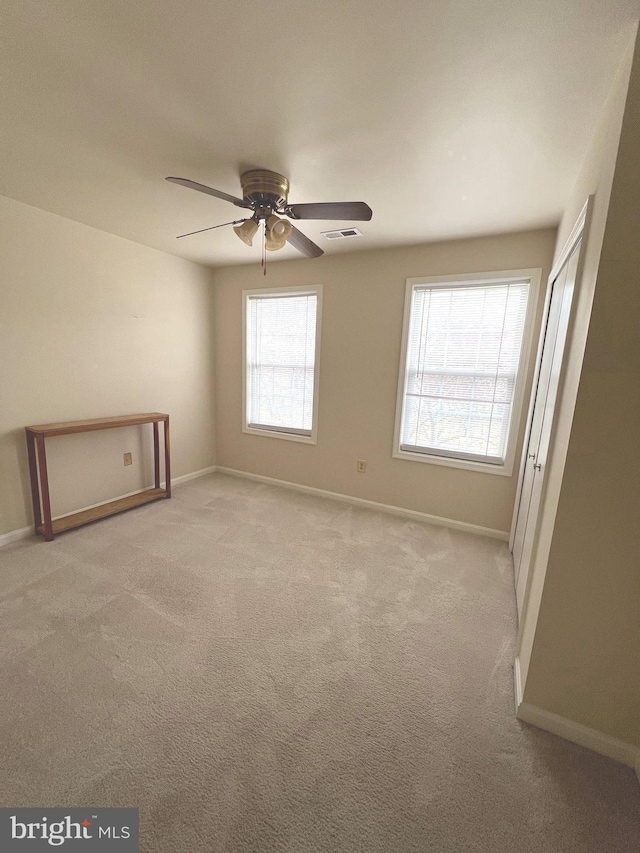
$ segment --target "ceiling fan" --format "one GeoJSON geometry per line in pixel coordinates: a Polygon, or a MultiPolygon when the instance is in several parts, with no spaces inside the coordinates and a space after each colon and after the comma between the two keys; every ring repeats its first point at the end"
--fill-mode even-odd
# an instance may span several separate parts
{"type": "Polygon", "coordinates": [[[324,251],[282,216],[295,220],[350,220],[367,221],[372,218],[372,209],[363,202],[288,204],[289,182],[282,174],[262,169],[253,169],[243,173],[240,178],[243,197],[239,198],[188,179],[168,176],[166,180],[227,201],[238,207],[253,211],[249,218],[236,220],[178,236],[180,238],[232,224],[235,232],[242,241],[250,246],[261,223],[264,224],[264,249],[274,251],[283,248],[287,242],[308,258],[319,257],[324,251]]]}

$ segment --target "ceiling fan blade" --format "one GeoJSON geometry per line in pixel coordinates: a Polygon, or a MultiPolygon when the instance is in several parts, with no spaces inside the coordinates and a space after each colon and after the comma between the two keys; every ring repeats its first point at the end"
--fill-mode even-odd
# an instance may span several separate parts
{"type": "Polygon", "coordinates": [[[304,255],[309,258],[313,258],[318,257],[324,254],[324,251],[306,236],[292,225],[291,233],[287,239],[287,242],[304,255]]]}
{"type": "Polygon", "coordinates": [[[252,205],[243,200],[223,192],[191,180],[183,178],[170,176],[166,178],[167,181],[184,186],[229,202],[239,207],[252,209],[252,205]]]}
{"type": "Polygon", "coordinates": [[[350,220],[367,221],[372,219],[372,209],[363,202],[341,202],[339,203],[313,203],[288,205],[285,213],[295,219],[338,220],[350,220]]]}
{"type": "Polygon", "coordinates": [[[176,239],[178,239],[211,230],[229,225],[233,225],[240,224],[246,220],[241,219],[230,222],[225,223],[218,225],[212,226],[183,234],[178,236],[176,239]]]}

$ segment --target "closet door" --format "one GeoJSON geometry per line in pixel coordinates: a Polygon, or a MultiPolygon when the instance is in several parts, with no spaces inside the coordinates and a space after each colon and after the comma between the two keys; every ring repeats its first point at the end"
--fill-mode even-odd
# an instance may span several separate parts
{"type": "Polygon", "coordinates": [[[551,291],[548,306],[534,398],[521,474],[521,486],[512,549],[514,561],[517,606],[519,615],[522,611],[527,585],[528,574],[536,536],[538,513],[544,485],[547,459],[551,440],[555,409],[580,252],[582,241],[578,240],[563,266],[551,283],[551,291]]]}

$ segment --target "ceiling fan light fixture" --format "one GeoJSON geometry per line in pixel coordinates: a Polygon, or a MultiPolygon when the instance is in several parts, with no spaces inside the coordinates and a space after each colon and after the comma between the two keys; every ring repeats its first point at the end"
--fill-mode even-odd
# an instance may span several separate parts
{"type": "Polygon", "coordinates": [[[273,239],[279,241],[283,240],[286,241],[290,235],[292,230],[292,226],[291,223],[272,214],[267,221],[267,227],[273,239]]]}
{"type": "Polygon", "coordinates": [[[266,221],[266,237],[265,246],[268,251],[276,251],[284,247],[292,231],[292,227],[291,223],[274,215],[270,215],[266,221]]]}
{"type": "Polygon", "coordinates": [[[240,225],[234,226],[233,230],[237,235],[246,245],[251,246],[253,238],[258,229],[258,222],[253,219],[247,219],[240,225]]]}
{"type": "Polygon", "coordinates": [[[276,251],[284,248],[286,244],[286,240],[278,241],[274,240],[268,236],[265,242],[265,247],[267,251],[276,251]]]}

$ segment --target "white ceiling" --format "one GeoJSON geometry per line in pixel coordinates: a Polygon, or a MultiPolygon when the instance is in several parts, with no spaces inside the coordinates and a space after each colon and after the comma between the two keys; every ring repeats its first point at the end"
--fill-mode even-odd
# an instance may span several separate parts
{"type": "MultiPolygon", "coordinates": [[[[290,202],[365,200],[374,210],[373,221],[361,224],[364,238],[328,243],[319,233],[349,222],[300,222],[300,228],[330,253],[539,227],[557,223],[628,37],[628,29],[639,16],[638,0],[345,0],[40,0],[4,0],[0,14],[0,193],[173,254],[211,265],[259,261],[260,249],[245,247],[229,228],[176,241],[177,234],[237,218],[243,212],[224,202],[163,181],[166,175],[184,176],[240,196],[239,172],[259,166],[282,172],[291,180],[290,202]]],[[[301,257],[289,246],[277,258],[301,257]]]]}

